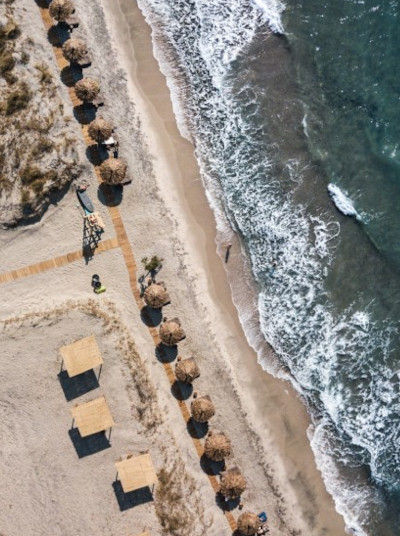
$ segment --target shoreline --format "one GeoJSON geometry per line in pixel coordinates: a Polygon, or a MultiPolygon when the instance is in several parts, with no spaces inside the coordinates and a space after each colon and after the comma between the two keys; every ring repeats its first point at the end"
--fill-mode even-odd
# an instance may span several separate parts
{"type": "MultiPolygon", "coordinates": [[[[103,6],[110,29],[114,34],[113,44],[124,68],[128,75],[127,80],[132,99],[136,104],[151,153],[159,155],[153,162],[156,178],[167,175],[168,180],[158,180],[158,185],[172,212],[185,215],[179,219],[179,230],[193,266],[201,267],[198,274],[206,286],[211,299],[204,304],[208,313],[212,312],[214,322],[223,323],[230,336],[223,341],[225,351],[230,354],[232,367],[239,389],[246,394],[246,400],[242,402],[250,418],[252,427],[260,437],[268,426],[270,438],[263,437],[265,447],[274,448],[279,458],[275,463],[283,473],[295,473],[299,480],[285,486],[283,482],[279,482],[280,489],[290,486],[284,493],[286,502],[292,491],[291,503],[307,515],[300,503],[306,503],[312,495],[317,514],[328,535],[344,534],[344,521],[334,508],[333,500],[326,490],[316,465],[307,436],[310,425],[310,419],[305,407],[292,386],[266,373],[261,374],[255,351],[248,344],[234,305],[228,280],[238,269],[242,279],[249,275],[249,268],[244,266],[238,239],[232,231],[232,252],[226,272],[221,261],[224,253],[219,246],[219,259],[216,254],[217,232],[214,216],[206,198],[191,144],[181,136],[178,131],[166,82],[153,55],[150,29],[135,1],[118,0],[113,6],[103,6]],[[278,431],[283,422],[288,432],[280,437],[278,431]],[[125,25],[124,31],[115,38],[119,25],[125,25]],[[271,407],[273,403],[278,411],[274,418],[271,407]],[[261,391],[265,397],[262,402],[258,399],[261,391]],[[234,344],[235,351],[229,352],[234,344]]],[[[246,290],[255,296],[255,288],[246,290]]],[[[268,350],[273,360],[273,351],[268,350]]]]}

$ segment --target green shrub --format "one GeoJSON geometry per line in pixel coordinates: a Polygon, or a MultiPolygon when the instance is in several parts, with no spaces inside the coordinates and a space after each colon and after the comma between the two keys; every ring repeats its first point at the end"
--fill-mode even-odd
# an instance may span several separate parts
{"type": "Polygon", "coordinates": [[[161,267],[163,259],[156,256],[152,256],[150,260],[146,257],[144,257],[141,261],[146,271],[151,272],[155,271],[157,268],[161,267]]]}

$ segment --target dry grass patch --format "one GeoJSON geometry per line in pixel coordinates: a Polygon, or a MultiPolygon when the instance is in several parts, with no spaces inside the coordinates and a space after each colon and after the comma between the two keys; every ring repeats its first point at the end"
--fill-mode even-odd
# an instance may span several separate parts
{"type": "MultiPolygon", "coordinates": [[[[20,220],[28,221],[38,217],[45,211],[51,200],[51,194],[61,190],[80,175],[83,168],[78,161],[78,153],[70,141],[66,144],[65,139],[76,141],[72,134],[74,128],[64,118],[64,105],[60,98],[56,78],[49,65],[40,57],[43,53],[31,38],[23,35],[16,20],[13,3],[2,1],[0,7],[0,66],[0,225],[7,226],[17,224],[20,220]]],[[[19,11],[19,16],[23,16],[23,12],[19,11]]]]}

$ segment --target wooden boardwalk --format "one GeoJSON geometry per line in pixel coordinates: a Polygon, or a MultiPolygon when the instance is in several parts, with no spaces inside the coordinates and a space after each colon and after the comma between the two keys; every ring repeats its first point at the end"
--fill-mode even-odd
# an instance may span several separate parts
{"type": "MultiPolygon", "coordinates": [[[[118,208],[114,206],[109,206],[108,209],[116,234],[116,238],[100,243],[98,248],[98,252],[115,247],[120,247],[129,276],[130,287],[135,301],[140,312],[145,305],[140,293],[137,282],[137,266],[129,240],[118,208]]],[[[0,282],[6,282],[2,279],[11,280],[19,278],[13,277],[9,279],[10,275],[18,272],[29,275],[77,260],[81,256],[80,252],[74,252],[58,258],[4,274],[0,274],[0,282]],[[37,268],[40,264],[41,269],[37,268]]],[[[53,46],[53,49],[58,66],[61,71],[69,65],[66,59],[63,57],[61,48],[53,46]]],[[[48,9],[39,7],[44,24],[47,32],[53,25],[53,21],[50,16],[48,9]]],[[[190,413],[187,404],[183,401],[177,400],[182,416],[187,425],[190,418],[190,413]]],[[[162,363],[171,386],[175,383],[176,379],[171,363],[162,363]]],[[[192,437],[193,444],[200,459],[204,453],[204,448],[202,443],[199,439],[192,437]]],[[[68,90],[71,101],[74,107],[81,105],[81,101],[77,97],[73,88],[69,86],[68,90]]],[[[157,328],[152,327],[148,327],[151,336],[156,348],[160,343],[160,341],[157,328]]],[[[232,531],[236,531],[236,523],[234,517],[231,512],[223,511],[232,531]]],[[[212,475],[207,475],[210,483],[214,492],[217,493],[219,489],[219,485],[216,476],[212,475]]],[[[88,135],[88,127],[85,125],[81,125],[83,138],[89,147],[93,142],[88,135]]],[[[93,168],[99,182],[101,182],[98,166],[93,168]]],[[[21,275],[19,277],[23,277],[26,275],[21,275]]]]}
{"type": "MultiPolygon", "coordinates": [[[[0,274],[0,284],[10,282],[56,268],[69,264],[83,258],[84,254],[82,250],[78,250],[54,258],[36,263],[25,267],[0,274]]],[[[119,247],[118,241],[116,237],[100,242],[92,254],[98,254],[119,247]]]]}

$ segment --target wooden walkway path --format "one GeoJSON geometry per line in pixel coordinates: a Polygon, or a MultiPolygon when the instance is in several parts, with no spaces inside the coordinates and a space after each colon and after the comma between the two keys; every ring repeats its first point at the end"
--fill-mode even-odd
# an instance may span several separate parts
{"type": "MultiPolygon", "coordinates": [[[[137,266],[129,240],[118,208],[114,206],[109,206],[108,209],[114,226],[116,238],[100,243],[98,250],[99,252],[114,247],[120,247],[129,276],[130,285],[133,297],[140,311],[145,305],[140,293],[137,282],[137,266]]],[[[4,274],[0,274],[0,283],[5,282],[3,278],[9,278],[9,274],[19,273],[24,274],[28,271],[27,275],[65,264],[65,257],[70,263],[79,258],[78,251],[43,263],[4,274]],[[41,269],[37,268],[40,264],[41,269]]],[[[63,55],[60,47],[53,46],[53,51],[60,71],[66,68],[69,64],[63,55]]],[[[50,16],[48,9],[44,8],[39,8],[47,32],[53,25],[53,21],[50,16]]],[[[177,400],[182,416],[187,425],[190,418],[190,413],[187,404],[182,400],[177,400]]],[[[171,363],[162,363],[171,386],[175,383],[176,379],[171,363]]],[[[204,453],[204,448],[202,443],[199,439],[192,437],[193,444],[200,459],[204,453]]],[[[73,107],[80,106],[82,103],[77,97],[73,88],[69,86],[68,91],[73,107]]],[[[232,531],[236,531],[236,523],[234,517],[230,511],[223,511],[232,531]]],[[[160,341],[157,328],[152,327],[148,327],[149,331],[154,343],[155,347],[159,346],[160,341]]],[[[213,490],[216,494],[219,489],[219,484],[215,475],[207,475],[213,490]]],[[[81,125],[83,137],[87,146],[94,145],[88,134],[86,125],[81,125]]],[[[101,182],[98,166],[93,167],[99,182],[101,182]]],[[[13,276],[10,280],[19,278],[13,276]]]]}
{"type": "MultiPolygon", "coordinates": [[[[84,254],[82,250],[78,250],[54,258],[36,263],[25,267],[0,274],[0,284],[10,282],[33,275],[66,265],[76,261],[84,257],[84,254]]],[[[118,241],[116,237],[100,242],[93,253],[96,254],[100,253],[119,247],[118,241]]]]}

